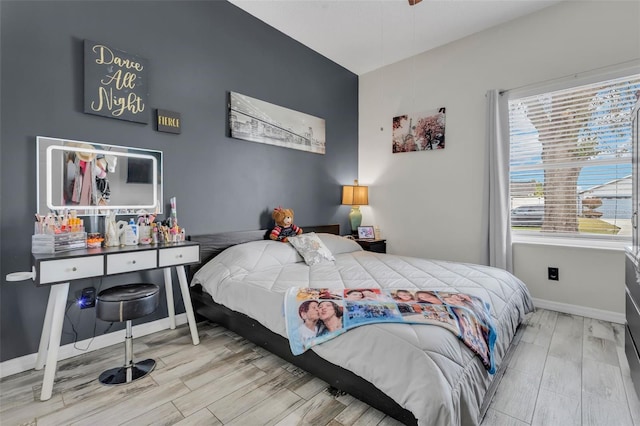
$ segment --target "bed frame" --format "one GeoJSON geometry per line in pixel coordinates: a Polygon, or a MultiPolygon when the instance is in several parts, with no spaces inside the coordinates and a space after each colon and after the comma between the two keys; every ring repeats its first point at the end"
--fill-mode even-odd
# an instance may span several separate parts
{"type": "MultiPolygon", "coordinates": [[[[193,309],[199,317],[219,324],[296,366],[327,382],[330,386],[347,393],[401,422],[406,425],[417,425],[417,420],[411,412],[405,409],[372,384],[354,373],[323,359],[311,350],[295,357],[291,352],[288,340],[271,331],[255,320],[248,316],[230,309],[215,302],[208,294],[203,291],[200,285],[190,287],[193,309]]],[[[201,257],[201,265],[192,265],[189,269],[189,282],[197,269],[229,247],[246,242],[268,239],[269,230],[257,230],[190,236],[189,240],[200,243],[201,257]]],[[[516,345],[512,344],[485,396],[481,409],[481,418],[485,413],[491,400],[516,345]]],[[[325,225],[319,226],[303,227],[305,232],[328,233],[340,235],[339,225],[325,225]]],[[[519,340],[517,334],[514,343],[519,340]]]]}

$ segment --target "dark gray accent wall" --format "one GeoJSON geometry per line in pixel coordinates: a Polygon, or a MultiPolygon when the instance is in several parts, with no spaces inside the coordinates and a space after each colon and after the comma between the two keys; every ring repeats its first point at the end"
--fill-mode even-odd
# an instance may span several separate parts
{"type": "MultiPolygon", "coordinates": [[[[0,149],[1,213],[0,361],[36,352],[50,289],[27,282],[6,282],[6,273],[31,270],[30,243],[36,206],[35,137],[39,135],[160,150],[164,152],[164,198],[177,197],[178,219],[190,234],[253,229],[269,226],[271,209],[279,205],[294,209],[296,225],[339,223],[346,231],[348,207],[340,205],[340,186],[357,178],[358,77],[225,1],[88,1],[0,1],[1,113],[0,149]],[[182,113],[182,133],[178,135],[157,132],[153,126],[83,114],[83,39],[100,42],[148,59],[149,115],[158,107],[182,113]],[[326,156],[234,139],[228,137],[227,102],[229,90],[326,119],[326,156]]],[[[104,333],[108,324],[95,321],[94,310],[70,306],[65,321],[62,345],[104,333]]],[[[70,300],[85,286],[104,288],[112,285],[145,280],[162,283],[162,274],[151,272],[71,283],[70,300]]],[[[164,300],[159,310],[141,322],[167,317],[164,300]]],[[[173,286],[177,304],[182,305],[177,285],[173,286]]],[[[122,328],[117,323],[110,331],[122,328]]]]}

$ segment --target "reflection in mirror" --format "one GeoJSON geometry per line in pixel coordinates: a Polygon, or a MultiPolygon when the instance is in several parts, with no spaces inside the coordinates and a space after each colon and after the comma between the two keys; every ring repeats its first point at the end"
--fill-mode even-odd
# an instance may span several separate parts
{"type": "Polygon", "coordinates": [[[67,140],[38,136],[37,141],[37,192],[38,214],[45,215],[51,210],[75,209],[80,214],[104,214],[109,210],[115,210],[120,213],[133,213],[139,210],[162,213],[162,152],[128,147],[67,140]]]}

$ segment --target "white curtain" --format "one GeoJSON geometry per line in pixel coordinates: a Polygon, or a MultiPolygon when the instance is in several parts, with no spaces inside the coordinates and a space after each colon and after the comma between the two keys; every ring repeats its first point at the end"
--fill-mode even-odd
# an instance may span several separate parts
{"type": "Polygon", "coordinates": [[[494,89],[487,92],[486,96],[487,104],[487,126],[488,166],[488,186],[489,190],[488,201],[488,257],[489,265],[504,269],[513,273],[512,266],[511,229],[510,218],[509,179],[509,157],[510,149],[508,115],[508,106],[506,96],[501,95],[499,91],[494,89]]]}

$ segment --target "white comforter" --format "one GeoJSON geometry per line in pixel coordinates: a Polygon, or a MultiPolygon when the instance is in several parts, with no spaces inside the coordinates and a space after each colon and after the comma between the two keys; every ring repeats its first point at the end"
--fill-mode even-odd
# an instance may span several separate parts
{"type": "MultiPolygon", "coordinates": [[[[484,266],[380,254],[364,251],[355,242],[328,234],[318,234],[335,256],[335,261],[308,266],[290,244],[272,241],[254,241],[229,248],[201,268],[194,277],[192,284],[200,283],[216,302],[252,317],[274,332],[286,337],[283,303],[285,290],[290,287],[343,288],[414,288],[438,290],[456,290],[477,296],[489,302],[498,337],[495,348],[496,364],[498,368],[519,323],[533,307],[527,288],[520,280],[503,270],[484,266]]],[[[480,406],[492,378],[478,358],[447,329],[426,325],[376,324],[359,327],[313,348],[316,353],[330,362],[345,368],[366,379],[414,414],[420,425],[475,425],[479,423],[480,406]]]]}

